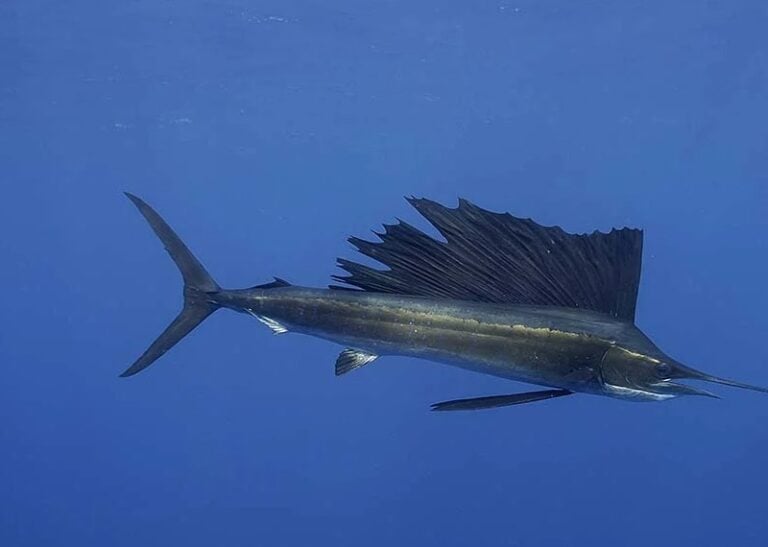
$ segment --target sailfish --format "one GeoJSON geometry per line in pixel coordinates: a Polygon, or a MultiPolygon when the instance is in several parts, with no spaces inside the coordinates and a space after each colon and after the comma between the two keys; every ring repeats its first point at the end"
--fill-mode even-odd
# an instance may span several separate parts
{"type": "Polygon", "coordinates": [[[462,199],[454,209],[424,198],[407,198],[411,205],[438,231],[442,241],[403,221],[385,226],[375,242],[353,237],[348,240],[364,255],[385,266],[385,270],[341,258],[337,263],[345,273],[333,277],[336,284],[323,289],[295,286],[280,278],[246,289],[225,289],[219,286],[173,230],[154,209],[135,195],[126,194],[150,225],[180,271],[183,279],[183,307],[175,320],[121,376],[131,376],[147,368],[210,315],[223,307],[254,317],[276,334],[299,333],[322,338],[344,346],[335,363],[335,375],[343,375],[388,356],[411,356],[544,388],[528,392],[450,400],[431,405],[437,411],[476,410],[515,405],[583,393],[634,401],[661,401],[686,395],[717,396],[679,380],[697,380],[768,393],[768,389],[714,376],[691,368],[665,354],[634,324],[642,264],[643,230],[631,228],[613,229],[608,233],[571,234],[558,227],[545,227],[529,219],[489,211],[462,199]]]}

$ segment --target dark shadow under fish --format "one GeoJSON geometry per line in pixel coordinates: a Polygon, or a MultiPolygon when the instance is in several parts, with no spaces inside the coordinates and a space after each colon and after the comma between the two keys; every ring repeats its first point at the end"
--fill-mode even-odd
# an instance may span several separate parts
{"type": "Polygon", "coordinates": [[[464,200],[453,210],[428,200],[411,198],[410,202],[446,239],[442,242],[403,222],[386,226],[377,243],[350,238],[360,252],[389,267],[383,271],[340,258],[339,264],[349,275],[334,278],[345,285],[322,289],[296,287],[281,279],[246,289],[222,290],[165,221],[140,198],[127,194],[149,223],[180,270],[184,281],[184,307],[178,316],[133,365],[121,375],[130,376],[144,370],[217,309],[227,308],[254,316],[276,334],[297,331],[345,345],[336,362],[337,376],[369,364],[384,355],[404,355],[446,363],[478,372],[547,387],[541,391],[441,402],[431,408],[440,411],[487,409],[549,399],[577,393],[589,393],[636,401],[658,401],[685,395],[716,396],[675,380],[694,379],[764,392],[768,390],[705,374],[679,363],[662,352],[633,324],[642,262],[642,231],[628,228],[584,235],[569,234],[557,227],[544,227],[530,220],[486,211],[464,200]]]}

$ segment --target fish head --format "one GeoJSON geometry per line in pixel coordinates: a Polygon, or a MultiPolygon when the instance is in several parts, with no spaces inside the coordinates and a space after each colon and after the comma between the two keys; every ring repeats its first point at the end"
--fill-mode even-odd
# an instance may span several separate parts
{"type": "Polygon", "coordinates": [[[720,398],[716,395],[703,389],[678,382],[677,380],[696,380],[767,393],[768,389],[710,375],[692,368],[661,354],[649,355],[614,346],[605,353],[600,365],[600,381],[603,393],[613,397],[637,401],[660,401],[687,395],[693,395],[720,398]]]}

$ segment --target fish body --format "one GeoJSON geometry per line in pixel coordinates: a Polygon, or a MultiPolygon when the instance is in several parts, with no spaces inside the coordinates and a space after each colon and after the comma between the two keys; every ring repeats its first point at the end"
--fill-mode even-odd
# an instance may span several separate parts
{"type": "Polygon", "coordinates": [[[246,312],[280,326],[277,330],[312,335],[378,356],[395,355],[415,357],[453,365],[469,370],[513,380],[570,390],[602,393],[599,377],[599,364],[610,347],[620,347],[632,351],[647,351],[649,342],[634,325],[590,311],[537,306],[504,305],[386,294],[294,287],[285,287],[224,292],[217,302],[236,311],[246,312]]]}
{"type": "Polygon", "coordinates": [[[556,228],[545,228],[529,220],[488,212],[462,200],[458,209],[449,209],[427,200],[410,200],[448,241],[441,242],[404,223],[386,227],[379,243],[350,239],[358,250],[390,267],[383,271],[342,259],[338,263],[350,275],[334,277],[347,286],[320,289],[295,286],[281,279],[246,289],[227,290],[220,287],[166,222],[148,204],[129,194],[181,271],[184,282],[184,307],[179,315],[122,376],[131,376],[149,366],[212,313],[223,307],[254,316],[277,334],[292,332],[318,337],[346,346],[336,361],[336,375],[342,375],[387,356],[409,356],[448,364],[472,371],[550,388],[541,391],[449,401],[433,405],[434,410],[472,410],[520,404],[583,392],[636,401],[658,401],[685,395],[714,395],[672,380],[683,378],[704,380],[764,392],[768,390],[708,375],[679,363],[660,350],[633,322],[641,270],[642,231],[628,229],[574,236],[556,228]]]}

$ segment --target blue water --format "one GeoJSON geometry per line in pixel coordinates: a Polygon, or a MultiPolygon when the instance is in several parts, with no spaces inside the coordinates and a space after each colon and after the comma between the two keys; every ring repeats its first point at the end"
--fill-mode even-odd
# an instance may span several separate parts
{"type": "Polygon", "coordinates": [[[337,345],[297,335],[273,336],[255,320],[225,311],[215,315],[150,369],[131,379],[117,377],[164,327],[180,307],[180,276],[122,190],[133,191],[157,207],[222,284],[236,288],[266,282],[275,274],[309,287],[327,284],[337,256],[355,257],[346,236],[362,235],[397,217],[424,226],[402,197],[414,194],[453,205],[460,195],[488,208],[583,232],[631,224],[647,230],[637,324],[675,358],[704,370],[768,386],[765,309],[768,305],[768,9],[763,1],[651,2],[495,0],[354,1],[6,0],[0,4],[0,288],[0,545],[496,546],[767,545],[768,396],[722,388],[723,401],[690,397],[664,403],[636,404],[585,395],[481,413],[433,414],[427,407],[438,400],[522,391],[526,386],[407,358],[388,358],[340,379],[332,375],[337,345]]]}

